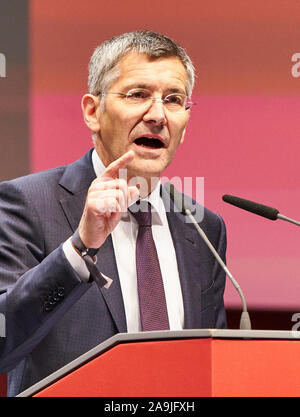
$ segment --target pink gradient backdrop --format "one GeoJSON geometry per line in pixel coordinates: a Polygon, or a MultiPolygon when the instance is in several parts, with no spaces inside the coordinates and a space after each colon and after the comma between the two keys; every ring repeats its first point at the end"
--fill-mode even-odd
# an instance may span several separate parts
{"type": "MultiPolygon", "coordinates": [[[[100,2],[91,1],[89,10],[76,1],[70,12],[67,4],[55,1],[51,10],[36,0],[32,0],[32,27],[31,162],[32,172],[68,163],[79,157],[91,147],[90,133],[82,121],[80,100],[86,89],[87,63],[91,50],[105,39],[117,33],[145,27],[165,33],[184,45],[193,58],[199,74],[193,99],[198,105],[193,109],[184,144],[179,147],[173,163],[163,175],[172,176],[205,177],[205,202],[207,207],[221,214],[227,224],[228,238],[228,266],[239,281],[251,308],[281,308],[300,310],[300,228],[283,222],[272,222],[225,204],[220,198],[226,193],[236,195],[276,207],[284,214],[300,220],[299,166],[300,136],[299,122],[300,108],[300,80],[291,76],[291,55],[300,48],[300,3],[276,1],[263,3],[255,1],[250,5],[233,0],[226,2],[214,1],[209,5],[205,2],[191,1],[187,10],[179,1],[153,2],[151,7],[145,6],[147,12],[140,10],[140,3],[132,0],[117,8],[114,1],[100,12],[100,2]],[[159,20],[155,19],[159,10],[159,20]]],[[[227,307],[240,306],[240,301],[228,282],[225,298],[227,307]]]]}

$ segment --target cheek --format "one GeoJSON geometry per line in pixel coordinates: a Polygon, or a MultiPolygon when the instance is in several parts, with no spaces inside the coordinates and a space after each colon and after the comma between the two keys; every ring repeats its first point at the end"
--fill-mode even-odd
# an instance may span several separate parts
{"type": "MultiPolygon", "coordinates": [[[[113,113],[103,121],[102,127],[102,131],[114,139],[119,139],[128,137],[129,133],[134,127],[136,123],[136,119],[131,118],[122,116],[118,111],[117,113],[113,113]]],[[[101,130],[101,124],[100,127],[101,130]]]]}
{"type": "Polygon", "coordinates": [[[185,130],[186,124],[184,125],[180,124],[180,125],[176,127],[173,131],[173,133],[171,130],[171,137],[175,138],[174,139],[173,142],[173,146],[177,147],[179,144],[183,142],[185,130]]]}
{"type": "Polygon", "coordinates": [[[171,135],[175,138],[180,141],[182,136],[184,133],[189,119],[189,115],[188,114],[184,114],[184,116],[179,117],[174,120],[172,121],[174,122],[170,122],[169,127],[171,135]]]}

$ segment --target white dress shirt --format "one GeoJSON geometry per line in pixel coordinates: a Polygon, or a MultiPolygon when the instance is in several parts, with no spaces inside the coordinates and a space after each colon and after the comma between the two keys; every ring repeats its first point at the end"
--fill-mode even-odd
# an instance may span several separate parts
{"type": "MultiPolygon", "coordinates": [[[[152,216],[152,231],[153,237],[156,247],[161,270],[169,319],[170,330],[182,330],[184,321],[184,314],[182,294],[175,251],[168,223],[164,204],[160,196],[160,180],[157,185],[150,195],[144,199],[151,203],[154,209],[152,216]]],[[[138,224],[131,214],[128,212],[123,215],[121,220],[111,234],[123,298],[128,332],[137,332],[141,330],[140,321],[139,304],[137,286],[136,261],[135,253],[138,230],[138,224]]],[[[67,258],[75,270],[83,280],[87,280],[90,276],[84,261],[81,257],[74,249],[71,243],[70,238],[62,245],[67,258]]],[[[92,160],[94,169],[97,177],[101,175],[105,168],[95,149],[92,154],[92,160]]],[[[110,277],[105,277],[109,280],[110,277]]]]}

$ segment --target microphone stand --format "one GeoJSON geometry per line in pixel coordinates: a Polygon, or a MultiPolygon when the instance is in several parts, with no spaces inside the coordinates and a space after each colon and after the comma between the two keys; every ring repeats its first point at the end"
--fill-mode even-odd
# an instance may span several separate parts
{"type": "Polygon", "coordinates": [[[174,204],[177,208],[183,215],[187,215],[190,219],[198,232],[208,247],[211,251],[222,268],[230,279],[240,296],[242,304],[242,312],[240,320],[240,330],[251,330],[251,324],[250,317],[248,312],[245,298],[241,288],[238,283],[234,278],[217,252],[204,232],[201,228],[192,214],[191,210],[187,206],[184,201],[184,195],[178,192],[175,188],[173,184],[169,183],[165,183],[165,188],[169,194],[174,204]]]}
{"type": "Polygon", "coordinates": [[[283,220],[294,224],[300,226],[300,222],[299,222],[295,220],[285,216],[279,213],[277,214],[277,218],[283,220]]]}
{"type": "Polygon", "coordinates": [[[251,324],[250,317],[248,312],[245,298],[243,292],[238,283],[234,278],[217,252],[207,237],[204,231],[200,227],[189,209],[185,207],[185,213],[190,219],[201,236],[207,245],[214,255],[218,262],[230,279],[232,283],[238,292],[240,296],[242,303],[242,309],[243,309],[240,320],[240,329],[245,330],[251,330],[251,324]]]}

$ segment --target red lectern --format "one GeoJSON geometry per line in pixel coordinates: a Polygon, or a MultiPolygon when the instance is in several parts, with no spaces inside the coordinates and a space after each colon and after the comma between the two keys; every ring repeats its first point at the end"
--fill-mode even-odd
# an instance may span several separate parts
{"type": "Polygon", "coordinates": [[[210,330],[193,330],[152,332],[133,334],[119,334],[114,336],[48,377],[23,392],[18,396],[89,396],[112,397],[189,397],[212,396],[300,396],[300,367],[299,362],[300,352],[299,331],[271,331],[223,330],[212,329],[210,330]]]}

